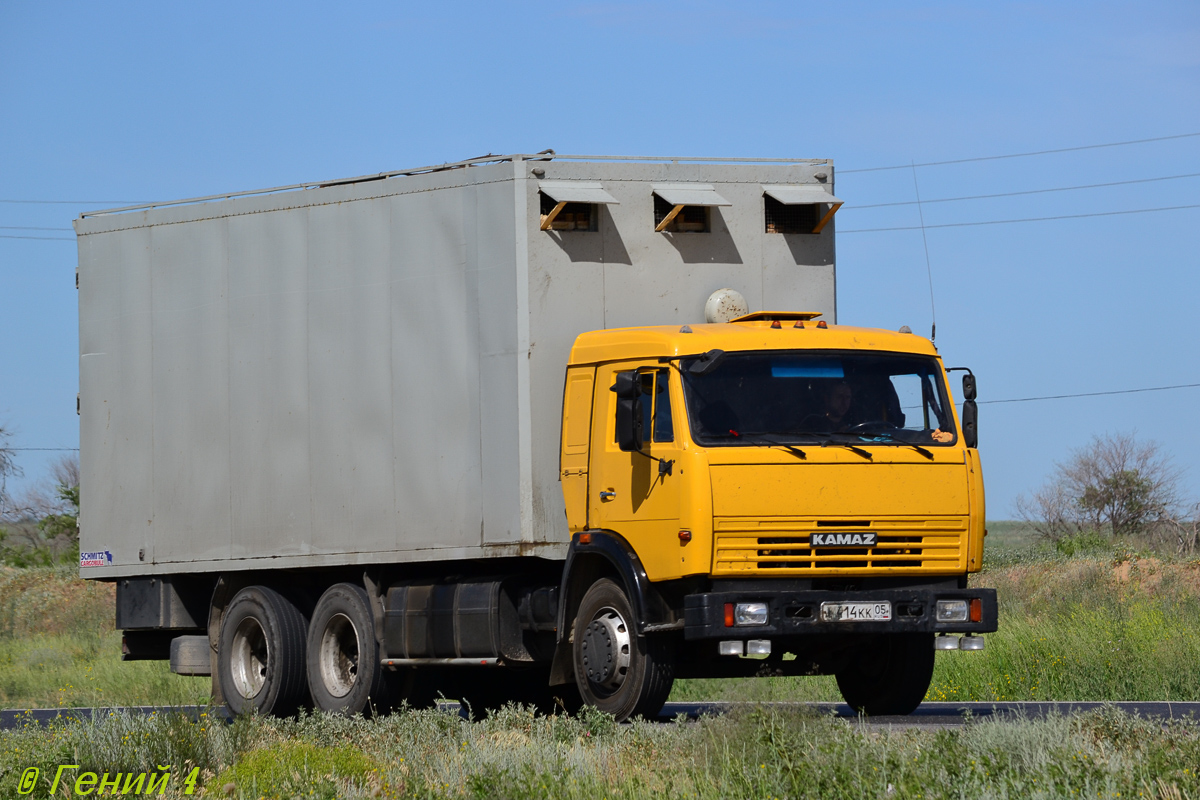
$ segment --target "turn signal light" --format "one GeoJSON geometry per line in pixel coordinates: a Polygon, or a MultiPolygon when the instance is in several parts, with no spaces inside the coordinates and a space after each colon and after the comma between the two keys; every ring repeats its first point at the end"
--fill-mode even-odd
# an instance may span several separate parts
{"type": "Polygon", "coordinates": [[[681,543],[686,543],[691,541],[692,537],[692,533],[687,530],[680,530],[678,533],[678,537],[681,543]]]}
{"type": "Polygon", "coordinates": [[[730,603],[726,603],[724,606],[724,619],[725,627],[734,627],[734,604],[730,603]]]}
{"type": "Polygon", "coordinates": [[[981,599],[975,598],[970,601],[970,621],[977,623],[982,621],[982,604],[981,599]]]}
{"type": "Polygon", "coordinates": [[[591,533],[585,533],[580,533],[578,539],[579,544],[590,544],[592,539],[591,533]]]}

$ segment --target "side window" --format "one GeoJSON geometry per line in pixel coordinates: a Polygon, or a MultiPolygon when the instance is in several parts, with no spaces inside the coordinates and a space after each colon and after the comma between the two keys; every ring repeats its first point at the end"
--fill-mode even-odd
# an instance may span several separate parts
{"type": "Polygon", "coordinates": [[[653,442],[674,442],[672,411],[669,388],[670,371],[666,369],[656,370],[655,383],[653,421],[653,442]]]}
{"type": "Polygon", "coordinates": [[[669,369],[646,369],[639,372],[641,394],[637,401],[638,405],[638,413],[641,417],[644,440],[648,442],[674,442],[673,419],[669,388],[669,369]]]}

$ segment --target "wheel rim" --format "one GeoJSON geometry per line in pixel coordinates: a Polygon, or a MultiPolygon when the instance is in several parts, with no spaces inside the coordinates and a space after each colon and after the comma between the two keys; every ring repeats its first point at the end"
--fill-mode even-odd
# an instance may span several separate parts
{"type": "Polygon", "coordinates": [[[334,697],[343,697],[350,693],[356,683],[360,650],[357,632],[352,622],[346,615],[339,613],[332,616],[326,624],[322,633],[319,654],[320,673],[324,687],[334,697]]]}
{"type": "Polygon", "coordinates": [[[265,685],[270,655],[266,636],[260,622],[252,617],[247,617],[238,625],[233,637],[231,651],[231,673],[235,689],[244,698],[248,700],[257,696],[265,685]]]}
{"type": "Polygon", "coordinates": [[[610,695],[618,691],[625,682],[631,662],[632,642],[628,625],[617,610],[611,607],[606,607],[599,610],[585,628],[581,644],[581,657],[583,668],[589,684],[597,693],[610,695]]]}

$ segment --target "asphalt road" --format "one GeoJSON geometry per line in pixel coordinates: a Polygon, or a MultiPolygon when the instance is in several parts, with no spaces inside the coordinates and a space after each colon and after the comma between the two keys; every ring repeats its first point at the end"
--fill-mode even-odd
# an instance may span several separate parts
{"type": "MultiPolygon", "coordinates": [[[[1065,716],[1109,706],[1143,718],[1176,719],[1200,718],[1200,702],[1018,702],[962,703],[926,702],[909,716],[858,717],[846,704],[826,703],[768,703],[718,702],[686,703],[672,702],[665,705],[658,719],[667,723],[682,715],[689,719],[726,713],[737,707],[760,705],[778,707],[806,707],[819,714],[834,716],[851,724],[863,724],[871,727],[934,728],[954,727],[985,719],[1035,719],[1057,714],[1065,716]]],[[[193,717],[210,710],[199,706],[174,707],[74,708],[14,710],[0,710],[0,729],[10,730],[30,725],[43,725],[57,718],[73,718],[86,721],[96,719],[121,711],[145,715],[179,710],[193,717]]],[[[457,704],[447,703],[441,707],[450,712],[457,710],[457,704]]],[[[224,708],[216,712],[228,717],[224,708]]]]}

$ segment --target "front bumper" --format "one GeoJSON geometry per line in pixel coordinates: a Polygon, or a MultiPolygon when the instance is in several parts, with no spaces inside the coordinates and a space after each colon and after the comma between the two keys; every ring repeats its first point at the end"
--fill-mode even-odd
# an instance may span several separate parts
{"type": "Polygon", "coordinates": [[[997,599],[995,589],[947,589],[915,588],[843,591],[811,590],[722,591],[689,595],[685,598],[684,617],[685,621],[684,634],[687,640],[784,637],[820,634],[941,633],[984,633],[996,631],[998,626],[997,599]],[[891,602],[893,618],[889,621],[844,621],[828,622],[820,620],[820,607],[823,602],[891,602]],[[981,600],[981,616],[978,622],[937,622],[935,618],[936,600],[981,600]],[[725,604],[764,602],[768,605],[768,624],[751,626],[725,626],[725,604]]]}

